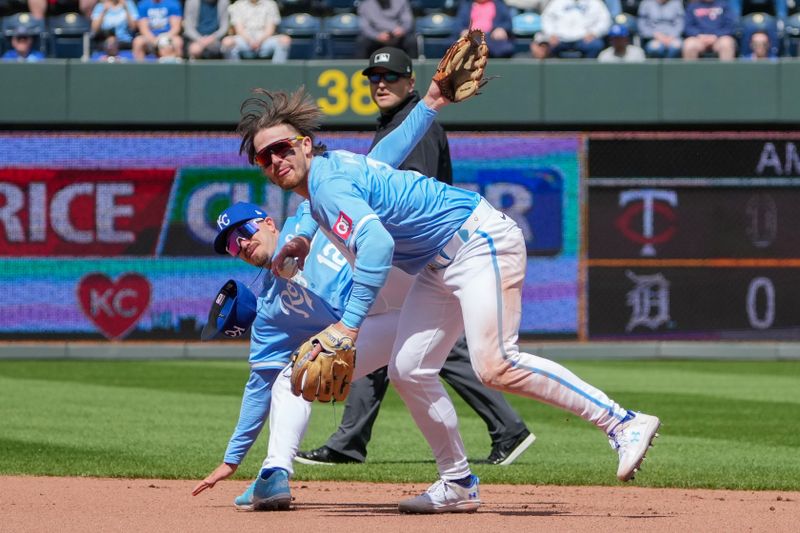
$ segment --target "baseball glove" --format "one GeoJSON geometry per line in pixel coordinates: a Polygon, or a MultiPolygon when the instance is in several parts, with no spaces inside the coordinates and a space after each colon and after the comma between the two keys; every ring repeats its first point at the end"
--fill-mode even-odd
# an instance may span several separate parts
{"type": "Polygon", "coordinates": [[[331,325],[302,344],[293,354],[291,380],[292,392],[297,396],[301,395],[307,401],[319,400],[320,402],[343,401],[349,392],[355,365],[355,349],[352,339],[344,335],[331,325]]]}
{"type": "Polygon", "coordinates": [[[488,47],[485,41],[484,32],[478,29],[470,29],[466,35],[458,39],[454,44],[450,46],[441,60],[433,77],[433,81],[437,84],[443,96],[453,102],[460,102],[474,95],[479,94],[478,90],[489,81],[483,77],[488,60],[488,47]]]}

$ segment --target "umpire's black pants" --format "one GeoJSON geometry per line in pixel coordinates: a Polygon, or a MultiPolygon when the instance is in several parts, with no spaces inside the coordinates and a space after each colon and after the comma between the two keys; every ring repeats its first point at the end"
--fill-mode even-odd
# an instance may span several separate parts
{"type": "MultiPolygon", "coordinates": [[[[466,340],[462,335],[452,350],[439,374],[486,423],[493,445],[515,440],[527,430],[525,424],[499,391],[487,387],[479,381],[471,366],[466,340]]],[[[336,451],[361,462],[365,460],[373,426],[389,384],[386,366],[364,377],[353,382],[345,407],[341,424],[337,430],[324,445],[336,451]]]]}

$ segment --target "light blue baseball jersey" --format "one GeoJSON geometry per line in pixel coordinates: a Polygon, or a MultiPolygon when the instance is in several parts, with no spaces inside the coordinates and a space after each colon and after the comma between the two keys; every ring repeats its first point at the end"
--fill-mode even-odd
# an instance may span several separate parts
{"type": "MultiPolygon", "coordinates": [[[[292,352],[308,338],[340,319],[352,287],[352,272],[345,259],[323,234],[316,234],[303,270],[290,281],[275,276],[267,269],[263,270],[265,277],[262,289],[257,301],[257,316],[252,326],[249,362],[253,369],[282,368],[289,362],[292,352]]],[[[288,217],[279,238],[279,247],[293,238],[297,221],[296,217],[288,217]]]]}
{"type": "MultiPolygon", "coordinates": [[[[412,171],[402,171],[370,157],[343,151],[328,151],[312,159],[308,181],[310,198],[311,215],[325,233],[354,263],[354,285],[343,316],[344,323],[351,327],[359,327],[393,264],[410,274],[417,274],[436,257],[481,201],[479,194],[445,184],[412,171]]],[[[401,126],[380,142],[403,155],[416,144],[420,124],[435,114],[420,102],[401,126]]],[[[308,237],[312,226],[303,223],[300,229],[308,237]]]]}
{"type": "MultiPolygon", "coordinates": [[[[265,269],[263,287],[257,302],[257,316],[252,326],[249,362],[252,369],[243,396],[239,419],[224,456],[225,463],[239,464],[242,460],[262,429],[268,415],[273,383],[279,372],[288,364],[292,352],[310,337],[340,319],[352,286],[352,272],[345,259],[323,234],[318,233],[313,240],[304,268],[290,281],[272,275],[270,271],[265,269]]],[[[288,217],[278,240],[280,246],[295,236],[297,217],[288,217]]],[[[308,207],[300,206],[299,213],[308,207]]]]}
{"type": "MultiPolygon", "coordinates": [[[[257,305],[257,316],[251,329],[250,376],[245,388],[238,422],[225,453],[224,462],[239,465],[265,424],[271,400],[272,387],[279,373],[288,362],[291,354],[302,342],[341,318],[353,288],[352,271],[345,258],[323,233],[315,232],[316,226],[311,217],[308,201],[299,206],[296,216],[288,218],[280,235],[278,249],[310,224],[313,229],[305,235],[313,236],[311,248],[302,271],[290,281],[275,277],[267,270],[257,305]]],[[[435,114],[426,108],[412,118],[411,127],[404,129],[398,128],[376,145],[369,155],[379,161],[399,165],[427,130],[435,114]]]]}

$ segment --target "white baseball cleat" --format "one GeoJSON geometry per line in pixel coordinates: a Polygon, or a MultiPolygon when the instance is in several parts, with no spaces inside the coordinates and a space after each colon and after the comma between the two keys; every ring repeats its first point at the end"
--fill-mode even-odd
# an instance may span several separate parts
{"type": "Polygon", "coordinates": [[[479,496],[479,480],[477,476],[471,474],[471,484],[466,488],[455,482],[441,479],[432,484],[424,493],[416,497],[400,502],[398,508],[401,513],[426,514],[440,513],[473,512],[477,510],[481,503],[479,496]]]}
{"type": "Polygon", "coordinates": [[[619,457],[619,463],[617,477],[620,481],[630,481],[641,466],[648,448],[652,446],[653,439],[658,436],[657,432],[661,424],[658,417],[636,412],[628,411],[628,416],[609,433],[609,441],[613,449],[617,450],[619,457]]]}

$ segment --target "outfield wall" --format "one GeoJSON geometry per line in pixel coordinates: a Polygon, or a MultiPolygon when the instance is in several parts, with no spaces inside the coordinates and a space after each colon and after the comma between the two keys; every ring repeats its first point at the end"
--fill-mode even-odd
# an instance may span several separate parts
{"type": "MultiPolygon", "coordinates": [[[[784,58],[769,62],[653,61],[637,64],[600,64],[590,61],[491,60],[487,73],[493,78],[480,97],[443,111],[441,119],[448,128],[476,125],[497,129],[600,127],[614,125],[663,126],[727,125],[731,126],[772,124],[790,127],[800,122],[800,101],[795,94],[800,82],[800,60],[784,58]]],[[[253,87],[290,90],[304,84],[324,111],[327,127],[372,127],[375,110],[362,70],[364,61],[299,61],[277,66],[266,62],[195,62],[178,65],[156,64],[88,64],[75,60],[52,60],[39,64],[0,64],[0,127],[100,126],[130,125],[184,128],[200,125],[233,126],[238,119],[239,105],[253,87]]],[[[418,80],[430,80],[437,63],[430,60],[415,63],[418,80]]],[[[423,91],[428,81],[421,81],[423,91]]]]}

